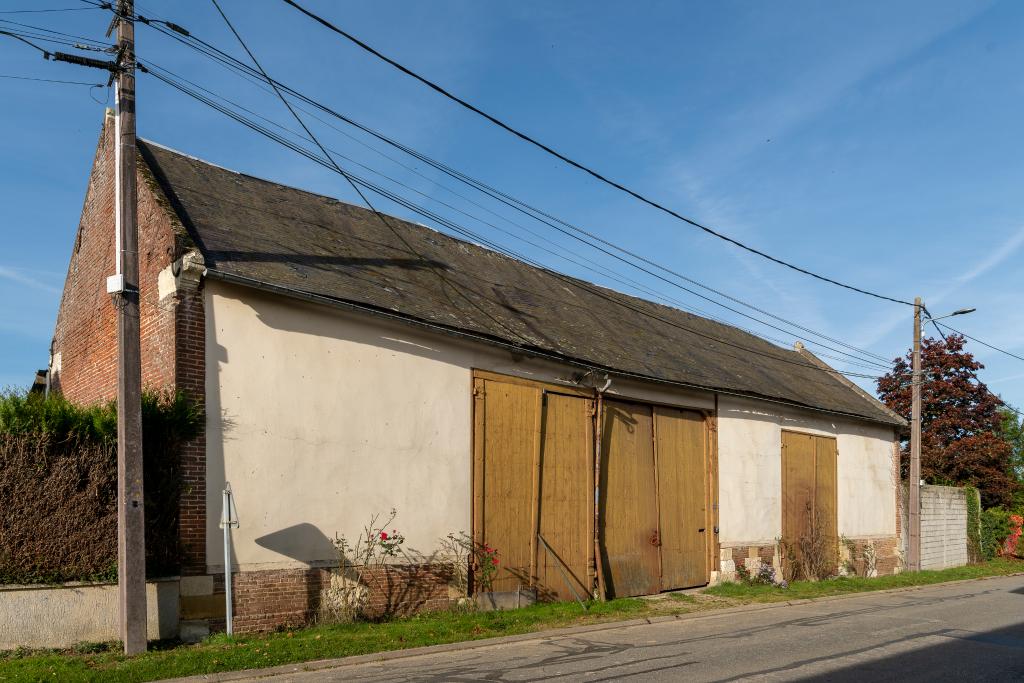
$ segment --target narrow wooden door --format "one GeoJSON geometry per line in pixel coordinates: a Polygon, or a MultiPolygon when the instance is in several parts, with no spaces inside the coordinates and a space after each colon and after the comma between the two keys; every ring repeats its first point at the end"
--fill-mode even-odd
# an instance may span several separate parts
{"type": "Polygon", "coordinates": [[[709,581],[707,562],[707,545],[708,541],[706,497],[706,432],[703,416],[698,412],[662,407],[654,407],[655,451],[659,500],[661,567],[661,589],[666,590],[704,585],[709,581]]]}
{"type": "Polygon", "coordinates": [[[602,523],[602,559],[605,569],[605,580],[609,597],[621,597],[651,594],[660,591],[660,571],[658,503],[655,475],[652,410],[650,406],[616,401],[605,401],[601,425],[602,463],[600,478],[599,517],[602,523]]]}
{"type": "Polygon", "coordinates": [[[550,393],[545,394],[538,498],[540,532],[551,551],[538,544],[536,585],[543,598],[570,600],[574,598],[567,581],[580,596],[587,597],[592,592],[593,578],[590,570],[594,547],[593,462],[593,399],[550,393]]]}
{"type": "Polygon", "coordinates": [[[801,562],[800,539],[809,537],[815,528],[827,537],[830,544],[838,543],[836,504],[836,442],[834,438],[782,431],[782,537],[785,548],[783,559],[787,575],[791,575],[795,568],[792,564],[801,562]]]}
{"type": "Polygon", "coordinates": [[[476,468],[476,503],[477,513],[475,540],[497,549],[499,553],[499,569],[493,581],[493,591],[510,591],[530,585],[534,530],[533,482],[540,440],[542,390],[536,387],[481,379],[476,379],[476,438],[483,441],[478,444],[476,468]]]}

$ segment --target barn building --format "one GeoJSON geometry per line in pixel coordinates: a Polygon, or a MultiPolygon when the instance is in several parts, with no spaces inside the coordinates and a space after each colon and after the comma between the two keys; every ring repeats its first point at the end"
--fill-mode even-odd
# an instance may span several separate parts
{"type": "MultiPolygon", "coordinates": [[[[642,595],[706,584],[733,576],[738,563],[786,565],[779,541],[793,541],[813,525],[833,540],[874,545],[879,573],[899,571],[898,432],[904,421],[799,345],[787,350],[730,326],[549,271],[431,229],[324,197],[231,171],[147,141],[138,142],[143,377],[146,387],[184,390],[205,405],[206,431],[181,453],[185,488],[180,506],[181,617],[192,624],[217,623],[216,595],[224,589],[220,491],[231,482],[241,523],[233,537],[236,630],[244,633],[309,620],[338,560],[331,541],[338,532],[353,538],[372,515],[394,509],[407,545],[429,553],[447,533],[464,531],[500,550],[493,591],[533,586],[549,597],[642,595]]],[[[114,307],[104,285],[114,266],[113,124],[109,115],[98,147],[59,312],[51,353],[50,386],[77,402],[103,401],[116,395],[114,307]]],[[[429,604],[439,604],[451,597],[440,581],[429,604]]]]}

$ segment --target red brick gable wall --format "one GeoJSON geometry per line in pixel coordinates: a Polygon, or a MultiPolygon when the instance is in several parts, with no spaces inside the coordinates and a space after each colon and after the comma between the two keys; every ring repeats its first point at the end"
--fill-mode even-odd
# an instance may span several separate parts
{"type": "MultiPolygon", "coordinates": [[[[106,293],[106,278],[115,273],[115,167],[113,118],[109,114],[105,119],[73,248],[57,320],[51,351],[54,364],[50,386],[77,404],[115,399],[117,388],[116,351],[116,313],[111,296],[106,293]]],[[[158,273],[173,261],[178,240],[166,209],[157,200],[145,179],[140,160],[139,187],[140,301],[143,386],[148,389],[172,388],[175,384],[176,359],[174,342],[175,310],[174,301],[159,302],[157,285],[158,273]]]]}
{"type": "MultiPolygon", "coordinates": [[[[51,351],[51,388],[75,403],[92,403],[117,398],[117,350],[116,313],[111,295],[106,293],[106,278],[115,273],[115,167],[113,115],[107,112],[101,132],[57,318],[51,351]]],[[[141,157],[138,161],[138,192],[140,323],[143,389],[151,390],[181,390],[202,404],[205,398],[205,319],[202,289],[184,286],[160,300],[159,275],[192,245],[141,157]]],[[[180,510],[180,536],[185,574],[205,572],[205,438],[201,436],[183,447],[181,465],[184,487],[180,510]]]]}

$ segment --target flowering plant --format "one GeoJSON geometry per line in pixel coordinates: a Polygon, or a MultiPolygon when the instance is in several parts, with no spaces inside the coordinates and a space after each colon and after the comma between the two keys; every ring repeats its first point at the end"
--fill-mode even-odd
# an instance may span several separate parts
{"type": "Polygon", "coordinates": [[[382,521],[382,515],[375,513],[353,544],[345,536],[336,534],[333,544],[339,559],[339,585],[335,587],[329,616],[334,619],[348,621],[362,615],[366,608],[371,592],[387,595],[389,586],[386,570],[390,559],[398,557],[409,559],[403,548],[406,537],[395,528],[388,529],[397,517],[397,510],[392,509],[388,518],[382,521]]]}
{"type": "Polygon", "coordinates": [[[1004,546],[1004,553],[1010,555],[1018,555],[1019,541],[1022,534],[1022,527],[1024,527],[1024,516],[1017,514],[1011,514],[1009,517],[1011,527],[1011,531],[1006,540],[1004,546]]]}
{"type": "Polygon", "coordinates": [[[499,568],[498,550],[490,546],[486,542],[482,544],[476,544],[474,550],[474,578],[484,592],[492,590],[493,582],[499,568]]]}

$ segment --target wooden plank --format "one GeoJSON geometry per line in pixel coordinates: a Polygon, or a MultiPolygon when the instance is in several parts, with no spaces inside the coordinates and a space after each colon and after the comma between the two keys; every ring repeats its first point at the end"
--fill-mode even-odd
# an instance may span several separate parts
{"type": "Polygon", "coordinates": [[[601,439],[603,467],[600,474],[599,518],[601,523],[602,553],[608,596],[619,597],[656,593],[660,588],[658,573],[658,547],[651,542],[657,532],[658,523],[654,483],[653,418],[650,406],[605,400],[601,439]]]}
{"type": "Polygon", "coordinates": [[[708,524],[712,534],[712,542],[708,544],[708,569],[718,569],[721,553],[721,547],[719,531],[720,527],[720,517],[718,441],[719,422],[718,415],[718,397],[716,393],[714,413],[706,417],[708,437],[708,447],[709,459],[708,468],[709,472],[708,479],[708,524]]]}
{"type": "Polygon", "coordinates": [[[498,549],[500,568],[493,582],[493,591],[510,591],[529,584],[531,579],[531,538],[534,534],[532,520],[532,486],[539,389],[531,386],[493,381],[484,381],[482,492],[482,517],[480,541],[498,549]]]}
{"type": "Polygon", "coordinates": [[[543,428],[545,405],[545,392],[541,389],[537,394],[537,401],[533,434],[533,467],[531,487],[531,512],[532,518],[530,542],[530,586],[536,585],[537,575],[538,549],[538,535],[540,531],[541,501],[541,476],[543,443],[544,439],[543,428]]]}
{"type": "MultiPolygon", "coordinates": [[[[790,553],[799,558],[798,539],[809,532],[813,522],[815,478],[814,474],[815,462],[815,443],[813,435],[784,431],[782,433],[782,537],[785,545],[790,553]]],[[[787,557],[782,558],[788,574],[793,570],[787,557]]]]}
{"type": "Polygon", "coordinates": [[[597,574],[595,520],[596,516],[595,491],[595,472],[596,442],[597,436],[595,427],[598,408],[596,399],[587,399],[587,419],[586,460],[587,472],[586,476],[587,540],[587,594],[593,598],[597,585],[597,574]]]}
{"type": "Polygon", "coordinates": [[[828,539],[830,546],[838,547],[837,500],[837,440],[829,437],[815,436],[815,523],[819,525],[823,533],[828,539]]]}
{"type": "MultiPolygon", "coordinates": [[[[662,530],[663,522],[659,481],[659,471],[658,458],[659,454],[658,443],[658,425],[657,412],[658,408],[652,405],[652,441],[654,468],[655,511],[658,524],[654,544],[658,549],[658,573],[659,590],[664,586],[663,575],[664,571],[663,564],[662,530]]],[[[673,454],[665,454],[671,458],[673,454]]]]}
{"type": "Polygon", "coordinates": [[[672,408],[656,407],[654,411],[655,455],[657,472],[661,541],[662,590],[691,587],[705,584],[709,581],[707,556],[708,536],[707,520],[706,433],[704,418],[700,413],[672,408]]]}
{"type": "Polygon", "coordinates": [[[485,380],[474,377],[473,384],[473,500],[472,507],[473,539],[476,544],[483,544],[484,520],[484,468],[485,422],[485,380]]]}
{"type": "Polygon", "coordinates": [[[592,527],[593,519],[592,489],[586,485],[592,473],[592,419],[589,399],[556,394],[546,394],[541,462],[539,531],[551,549],[550,554],[540,550],[538,559],[537,584],[542,598],[566,600],[574,599],[573,590],[566,585],[565,572],[577,595],[591,595],[590,561],[593,545],[592,527]],[[564,567],[559,566],[559,558],[564,567]]]}
{"type": "Polygon", "coordinates": [[[593,507],[593,546],[592,560],[595,564],[597,595],[600,600],[604,601],[608,599],[607,584],[605,574],[605,563],[602,558],[603,534],[600,499],[598,488],[601,481],[600,473],[603,469],[603,454],[605,447],[603,443],[603,422],[605,411],[603,395],[599,394],[597,399],[596,414],[593,425],[594,443],[594,466],[590,488],[593,495],[592,501],[593,507]]]}
{"type": "Polygon", "coordinates": [[[475,378],[540,389],[552,392],[575,396],[588,397],[593,397],[596,393],[594,389],[590,388],[542,382],[534,380],[477,369],[473,369],[473,374],[475,378]]]}

